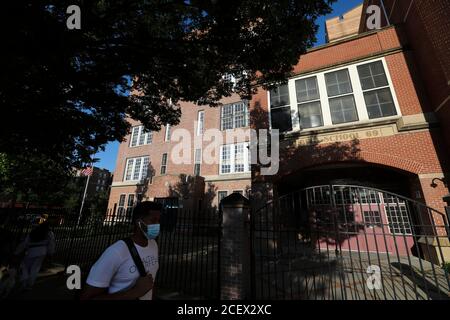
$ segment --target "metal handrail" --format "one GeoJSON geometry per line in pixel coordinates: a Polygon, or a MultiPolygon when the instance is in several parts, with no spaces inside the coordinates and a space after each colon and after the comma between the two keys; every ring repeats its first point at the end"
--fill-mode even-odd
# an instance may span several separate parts
{"type": "Polygon", "coordinates": [[[297,193],[317,188],[343,187],[344,188],[359,188],[366,189],[374,191],[391,195],[401,199],[423,207],[433,211],[438,214],[444,219],[444,224],[446,220],[448,226],[449,222],[445,214],[433,208],[428,206],[422,202],[391,192],[383,190],[376,188],[358,185],[319,185],[317,186],[313,186],[297,190],[284,195],[280,196],[276,199],[273,199],[269,201],[262,207],[255,210],[255,214],[265,209],[270,205],[274,203],[297,193]]]}

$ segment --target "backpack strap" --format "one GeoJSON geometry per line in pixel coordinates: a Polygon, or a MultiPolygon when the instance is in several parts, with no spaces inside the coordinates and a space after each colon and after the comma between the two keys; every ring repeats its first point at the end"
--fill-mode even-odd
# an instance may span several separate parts
{"type": "Polygon", "coordinates": [[[146,271],[138,252],[131,238],[126,238],[122,240],[126,243],[132,258],[138,270],[141,277],[145,277],[147,275],[146,271]]]}

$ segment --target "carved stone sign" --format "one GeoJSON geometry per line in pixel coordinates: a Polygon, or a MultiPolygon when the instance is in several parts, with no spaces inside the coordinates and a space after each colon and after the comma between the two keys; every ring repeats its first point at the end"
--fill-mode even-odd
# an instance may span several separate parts
{"type": "Polygon", "coordinates": [[[344,142],[356,140],[368,139],[375,138],[390,136],[394,135],[396,132],[393,126],[387,126],[381,127],[368,129],[354,130],[335,133],[320,134],[312,136],[305,137],[301,137],[295,141],[295,147],[301,146],[317,144],[328,144],[344,142]]]}

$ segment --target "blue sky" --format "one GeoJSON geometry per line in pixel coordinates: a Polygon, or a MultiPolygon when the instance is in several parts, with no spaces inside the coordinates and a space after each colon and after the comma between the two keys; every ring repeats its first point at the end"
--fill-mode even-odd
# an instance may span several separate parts
{"type": "MultiPolygon", "coordinates": [[[[326,16],[322,17],[317,20],[317,23],[320,27],[317,36],[317,40],[316,45],[320,45],[325,43],[325,20],[329,18],[335,17],[344,13],[351,9],[360,4],[364,0],[338,0],[333,6],[333,12],[326,16]]],[[[112,142],[107,144],[104,151],[96,154],[95,158],[99,158],[99,162],[94,165],[101,168],[105,168],[113,172],[116,164],[116,158],[118,151],[119,146],[119,142],[112,142]]]]}

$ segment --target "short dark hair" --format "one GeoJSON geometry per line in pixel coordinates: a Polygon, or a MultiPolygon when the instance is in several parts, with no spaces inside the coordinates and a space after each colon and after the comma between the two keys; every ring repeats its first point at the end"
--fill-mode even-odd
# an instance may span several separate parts
{"type": "Polygon", "coordinates": [[[137,204],[133,211],[132,221],[135,222],[136,220],[141,219],[146,216],[149,215],[150,211],[162,211],[162,207],[160,203],[155,202],[151,201],[144,201],[137,204]]]}

